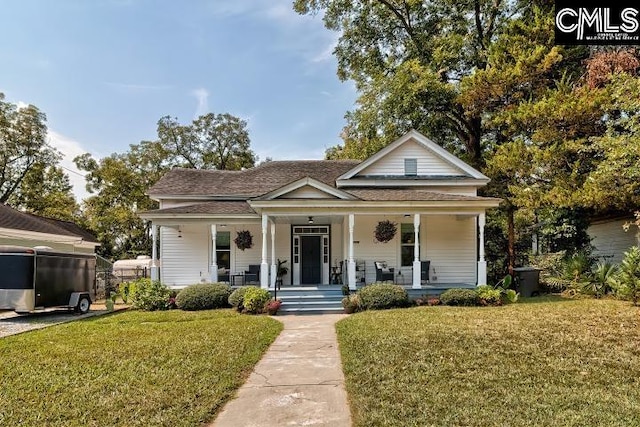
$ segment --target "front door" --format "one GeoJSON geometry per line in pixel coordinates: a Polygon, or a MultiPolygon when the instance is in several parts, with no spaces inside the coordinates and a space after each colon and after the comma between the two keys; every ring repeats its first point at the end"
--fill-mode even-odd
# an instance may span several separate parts
{"type": "Polygon", "coordinates": [[[300,236],[301,242],[301,284],[317,284],[321,283],[322,271],[321,244],[321,236],[305,236],[300,236]]]}

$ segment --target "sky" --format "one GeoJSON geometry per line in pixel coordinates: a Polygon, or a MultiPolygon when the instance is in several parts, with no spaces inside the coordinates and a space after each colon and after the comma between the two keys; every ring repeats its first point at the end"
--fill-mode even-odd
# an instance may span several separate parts
{"type": "Polygon", "coordinates": [[[0,54],[0,91],[6,95],[5,101],[20,105],[33,104],[46,114],[50,143],[65,154],[61,165],[66,169],[78,198],[85,198],[84,180],[72,163],[73,157],[89,151],[96,159],[127,150],[129,145],[156,138],[156,123],[162,116],[171,115],[184,124],[205,113],[230,113],[247,121],[252,148],[261,159],[321,159],[326,149],[341,142],[339,135],[345,122],[344,114],[353,107],[356,93],[352,82],[341,82],[336,75],[336,61],[332,54],[339,35],[324,28],[321,16],[301,16],[293,11],[291,0],[2,0],[0,54]]]}

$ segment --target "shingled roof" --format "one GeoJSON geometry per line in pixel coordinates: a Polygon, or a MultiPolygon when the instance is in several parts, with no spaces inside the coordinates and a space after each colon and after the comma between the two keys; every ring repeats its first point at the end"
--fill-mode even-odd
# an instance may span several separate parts
{"type": "Polygon", "coordinates": [[[388,188],[383,187],[379,188],[352,188],[345,190],[350,193],[362,200],[371,201],[470,201],[497,200],[492,198],[443,193],[420,189],[402,188],[388,188]]]}
{"type": "Polygon", "coordinates": [[[237,214],[255,214],[256,212],[251,208],[247,202],[243,201],[210,201],[212,202],[207,202],[177,207],[168,208],[153,210],[153,214],[237,214]]]}
{"type": "Polygon", "coordinates": [[[273,161],[264,163],[254,168],[238,171],[201,170],[174,168],[166,174],[154,185],[147,191],[150,196],[170,195],[191,196],[242,196],[246,198],[251,198],[260,196],[302,178],[309,177],[334,187],[337,178],[361,162],[353,160],[301,160],[299,161],[273,161]]]}
{"type": "Polygon", "coordinates": [[[76,237],[84,241],[94,243],[98,243],[96,237],[76,224],[71,222],[42,217],[40,216],[26,213],[16,210],[5,204],[0,204],[0,228],[29,231],[57,235],[76,237]]]}

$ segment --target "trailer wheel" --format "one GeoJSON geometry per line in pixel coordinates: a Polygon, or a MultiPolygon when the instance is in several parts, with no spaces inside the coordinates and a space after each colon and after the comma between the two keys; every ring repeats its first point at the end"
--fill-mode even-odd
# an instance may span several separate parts
{"type": "Polygon", "coordinates": [[[90,308],[91,302],[88,296],[84,295],[86,296],[81,296],[76,307],[76,312],[81,313],[79,314],[84,314],[88,313],[90,308]]]}

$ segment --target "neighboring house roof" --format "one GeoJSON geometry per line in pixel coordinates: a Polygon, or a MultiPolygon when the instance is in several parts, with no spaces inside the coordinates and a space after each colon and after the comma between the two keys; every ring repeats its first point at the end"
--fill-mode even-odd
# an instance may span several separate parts
{"type": "Polygon", "coordinates": [[[16,210],[5,204],[0,204],[0,228],[25,231],[70,237],[75,237],[86,242],[98,244],[96,237],[76,224],[71,222],[42,217],[40,216],[26,213],[16,210]]]}
{"type": "Polygon", "coordinates": [[[237,197],[242,196],[246,198],[257,197],[278,189],[286,185],[304,178],[310,178],[335,188],[337,178],[361,162],[352,160],[301,160],[299,161],[272,161],[264,163],[254,168],[238,171],[199,170],[175,168],[170,171],[148,190],[148,194],[153,197],[163,195],[237,197]]]}

